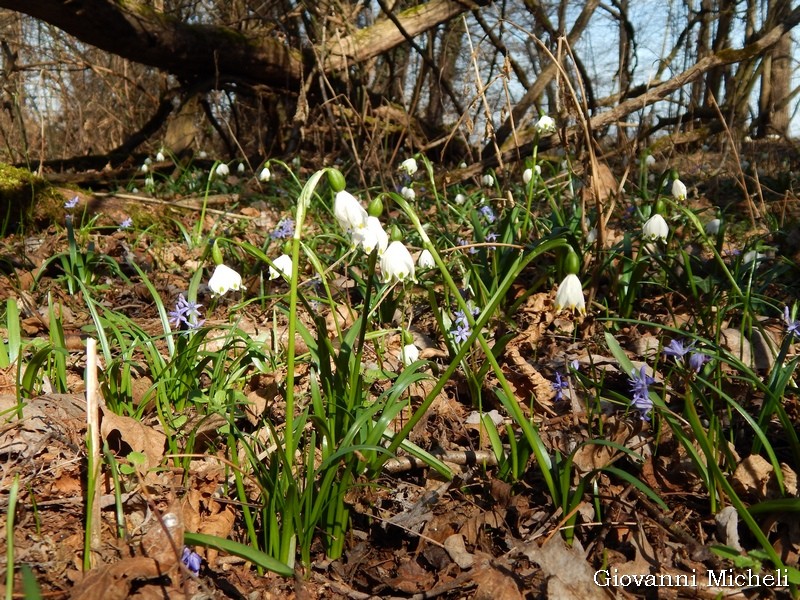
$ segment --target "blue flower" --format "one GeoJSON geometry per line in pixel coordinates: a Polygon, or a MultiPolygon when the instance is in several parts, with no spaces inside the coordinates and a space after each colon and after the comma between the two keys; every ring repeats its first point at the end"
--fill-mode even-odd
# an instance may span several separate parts
{"type": "Polygon", "coordinates": [[[555,374],[555,380],[550,384],[555,392],[555,400],[559,401],[563,400],[564,396],[563,392],[569,388],[569,383],[567,378],[562,376],[560,372],[556,371],[555,374]]]}
{"type": "Polygon", "coordinates": [[[789,307],[787,305],[784,309],[784,319],[786,323],[787,327],[787,333],[795,337],[800,337],[800,321],[796,320],[792,320],[789,307]]]}
{"type": "Polygon", "coordinates": [[[202,559],[200,555],[192,551],[188,547],[184,546],[181,561],[187,568],[190,572],[196,576],[199,575],[202,559]]]}
{"type": "Polygon", "coordinates": [[[494,212],[490,206],[484,205],[479,210],[482,216],[490,223],[494,223],[496,219],[494,212]]]}
{"type": "Polygon", "coordinates": [[[454,336],[454,341],[457,343],[462,343],[467,341],[472,332],[468,325],[465,323],[459,323],[457,328],[449,332],[454,336]]]}
{"type": "Polygon", "coordinates": [[[454,314],[455,314],[455,323],[458,324],[468,325],[468,322],[465,316],[465,312],[461,310],[457,310],[454,314]]]}
{"type": "Polygon", "coordinates": [[[637,372],[635,368],[631,372],[630,380],[631,391],[633,395],[631,405],[635,408],[640,411],[642,420],[649,420],[649,413],[653,407],[653,403],[649,395],[649,385],[655,382],[654,378],[647,375],[645,365],[637,372]]]}
{"type": "Polygon", "coordinates": [[[685,346],[683,340],[673,339],[668,346],[664,347],[663,352],[666,356],[675,358],[676,362],[683,358],[687,354],[693,350],[693,342],[685,346]]]}
{"type": "Polygon", "coordinates": [[[280,220],[275,230],[270,233],[270,237],[273,239],[284,239],[290,237],[294,234],[294,219],[287,217],[280,220]]]}
{"type": "Polygon", "coordinates": [[[128,228],[132,227],[133,223],[132,219],[130,217],[126,217],[120,224],[118,231],[121,231],[128,228]]]}
{"type": "Polygon", "coordinates": [[[79,197],[77,195],[64,203],[64,208],[69,209],[76,207],[79,201],[79,197]]]}
{"type": "Polygon", "coordinates": [[[199,309],[203,306],[195,302],[189,301],[181,294],[176,303],[175,310],[169,312],[170,319],[170,323],[177,328],[180,328],[182,324],[187,326],[190,329],[195,329],[200,327],[204,322],[201,318],[199,309]]]}
{"type": "Polygon", "coordinates": [[[689,356],[689,365],[695,372],[699,373],[702,369],[705,363],[709,361],[710,357],[706,355],[699,352],[693,351],[689,356]]]}

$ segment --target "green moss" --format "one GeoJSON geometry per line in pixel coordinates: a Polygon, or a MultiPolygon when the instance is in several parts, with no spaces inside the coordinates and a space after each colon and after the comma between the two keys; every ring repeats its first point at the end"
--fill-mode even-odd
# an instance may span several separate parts
{"type": "Polygon", "coordinates": [[[34,212],[39,212],[36,208],[43,208],[42,204],[53,197],[47,182],[26,170],[13,167],[0,162],[0,235],[16,231],[19,227],[29,225],[34,218],[34,212]]]}

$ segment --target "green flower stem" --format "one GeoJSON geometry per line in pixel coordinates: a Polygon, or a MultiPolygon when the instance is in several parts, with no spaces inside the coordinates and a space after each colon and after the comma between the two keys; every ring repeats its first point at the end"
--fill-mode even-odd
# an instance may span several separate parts
{"type": "Polygon", "coordinates": [[[403,198],[398,195],[392,196],[409,218],[422,239],[423,245],[432,255],[445,281],[472,328],[472,333],[459,349],[454,359],[441,376],[420,407],[397,435],[392,440],[388,449],[389,454],[393,454],[424,414],[430,405],[460,364],[472,344],[477,340],[485,354],[499,382],[506,400],[503,404],[523,430],[534,452],[542,474],[555,501],[558,502],[559,492],[551,472],[551,461],[538,435],[532,425],[525,417],[490,347],[481,333],[481,329],[486,325],[518,274],[533,260],[542,253],[568,245],[564,239],[556,238],[544,242],[519,261],[515,269],[511,269],[477,320],[473,318],[446,266],[425,231],[415,212],[403,198]]]}
{"type": "Polygon", "coordinates": [[[294,436],[294,419],[295,337],[297,330],[297,308],[298,304],[299,264],[302,230],[307,209],[314,191],[320,180],[326,174],[327,169],[316,171],[302,189],[297,202],[295,229],[291,244],[292,268],[290,287],[289,310],[289,321],[287,347],[287,364],[285,443],[285,452],[291,468],[294,462],[295,441],[294,436]]]}

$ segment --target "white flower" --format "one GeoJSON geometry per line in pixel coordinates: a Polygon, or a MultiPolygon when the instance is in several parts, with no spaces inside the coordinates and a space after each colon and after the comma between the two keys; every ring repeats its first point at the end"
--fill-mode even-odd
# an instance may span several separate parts
{"type": "Polygon", "coordinates": [[[266,166],[265,165],[259,174],[259,180],[262,182],[266,182],[270,181],[271,177],[271,173],[270,169],[266,166]]]}
{"type": "Polygon", "coordinates": [[[542,115],[537,121],[534,126],[535,130],[541,135],[553,133],[556,131],[556,124],[553,118],[552,118],[547,115],[542,115]]]}
{"type": "Polygon", "coordinates": [[[758,263],[766,258],[765,254],[752,250],[744,254],[742,258],[742,265],[747,265],[754,262],[758,263]]]}
{"type": "Polygon", "coordinates": [[[419,359],[420,350],[413,344],[406,344],[402,349],[400,353],[400,358],[406,367],[419,359]]]}
{"type": "Polygon", "coordinates": [[[343,190],[336,193],[334,204],[334,215],[343,230],[351,232],[362,229],[366,226],[368,215],[366,211],[352,194],[343,190]]]}
{"type": "Polygon", "coordinates": [[[245,166],[244,163],[240,162],[239,161],[237,168],[237,172],[239,175],[244,174],[245,170],[245,166]]]}
{"type": "Polygon", "coordinates": [[[414,200],[416,196],[415,192],[412,188],[403,186],[401,190],[401,194],[405,199],[409,201],[413,201],[414,200]]]}
{"type": "Polygon", "coordinates": [[[645,159],[645,165],[648,166],[654,166],[656,162],[656,160],[654,156],[650,154],[648,154],[645,159]]]}
{"type": "Polygon", "coordinates": [[[404,160],[399,167],[399,170],[403,171],[409,175],[409,176],[413,175],[417,172],[418,168],[417,161],[413,158],[409,158],[404,160]]]}
{"type": "Polygon", "coordinates": [[[156,156],[156,161],[159,162],[163,162],[166,160],[163,147],[158,152],[156,156]]]}
{"type": "Polygon", "coordinates": [[[435,262],[433,257],[431,253],[427,249],[423,249],[419,256],[417,260],[417,265],[421,268],[426,269],[435,267],[435,262]]]}
{"type": "Polygon", "coordinates": [[[644,238],[651,241],[658,240],[666,240],[669,233],[669,226],[663,217],[657,213],[650,217],[645,223],[642,228],[642,234],[644,238]]]}
{"type": "Polygon", "coordinates": [[[215,270],[208,282],[208,285],[212,292],[220,296],[231,290],[239,290],[242,286],[242,277],[234,270],[222,264],[216,266],[215,270]]]}
{"type": "Polygon", "coordinates": [[[408,279],[415,281],[415,268],[413,258],[405,246],[400,241],[393,241],[388,247],[381,258],[380,264],[384,282],[393,281],[404,281],[408,279]]]}
{"type": "Polygon", "coordinates": [[[207,152],[201,150],[198,154],[198,158],[202,159],[206,159],[208,156],[207,152]]]}
{"type": "Polygon", "coordinates": [[[145,162],[141,167],[141,172],[144,173],[148,173],[150,169],[149,163],[147,162],[145,162]]]}
{"type": "Polygon", "coordinates": [[[273,261],[273,266],[269,266],[269,279],[272,280],[277,278],[282,275],[288,278],[291,278],[292,272],[292,266],[293,268],[291,257],[285,254],[283,254],[273,261]]]}
{"type": "Polygon", "coordinates": [[[368,216],[364,227],[354,231],[352,234],[354,245],[360,245],[368,255],[377,247],[379,256],[385,252],[388,246],[389,242],[388,236],[377,217],[368,216]]]}
{"type": "Polygon", "coordinates": [[[555,307],[556,311],[560,311],[566,308],[573,311],[577,310],[581,314],[585,314],[585,302],[581,283],[576,274],[568,274],[561,283],[558,288],[555,301],[555,307]]]}
{"type": "Polygon", "coordinates": [[[493,176],[489,174],[487,174],[482,177],[481,181],[483,185],[487,187],[491,187],[494,185],[494,181],[495,181],[493,176]]]}
{"type": "Polygon", "coordinates": [[[687,189],[685,185],[679,179],[675,179],[672,184],[671,192],[673,197],[677,200],[685,200],[687,195],[687,189]]]}
{"type": "Polygon", "coordinates": [[[586,236],[586,241],[588,244],[592,244],[596,241],[597,237],[597,228],[595,227],[588,231],[587,235],[586,236]]]}
{"type": "Polygon", "coordinates": [[[705,224],[704,228],[706,235],[717,235],[722,224],[721,219],[715,218],[705,224]]]}
{"type": "Polygon", "coordinates": [[[230,171],[228,165],[224,163],[220,163],[216,166],[215,173],[218,177],[224,178],[228,176],[230,171]]]}
{"type": "Polygon", "coordinates": [[[532,180],[533,176],[533,170],[530,168],[526,168],[523,172],[522,178],[524,183],[527,184],[532,180]]]}
{"type": "Polygon", "coordinates": [[[455,196],[454,201],[457,205],[463,205],[466,200],[466,196],[463,194],[461,194],[460,193],[455,196]]]}

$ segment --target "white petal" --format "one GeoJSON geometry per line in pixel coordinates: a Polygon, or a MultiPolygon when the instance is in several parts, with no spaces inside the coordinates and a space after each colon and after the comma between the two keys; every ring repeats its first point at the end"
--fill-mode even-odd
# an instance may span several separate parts
{"type": "Polygon", "coordinates": [[[419,359],[420,350],[413,344],[408,344],[403,347],[400,354],[400,357],[403,363],[407,366],[419,359]]]}
{"type": "Polygon", "coordinates": [[[408,278],[415,282],[415,268],[413,258],[405,246],[400,241],[393,241],[388,247],[381,258],[381,269],[384,282],[393,281],[404,281],[408,278]]]}
{"type": "Polygon", "coordinates": [[[360,229],[366,226],[368,214],[355,197],[351,194],[344,190],[336,193],[334,204],[334,215],[340,225],[345,231],[350,232],[360,229]]]}
{"type": "Polygon", "coordinates": [[[425,248],[420,254],[417,260],[418,267],[425,269],[435,267],[435,262],[433,257],[431,253],[425,248]]]}
{"type": "Polygon", "coordinates": [[[669,227],[667,223],[660,214],[653,214],[642,227],[642,234],[644,238],[651,241],[656,240],[666,240],[669,233],[669,227]]]}
{"type": "Polygon", "coordinates": [[[686,199],[687,193],[687,189],[685,185],[679,179],[675,179],[672,184],[671,192],[674,198],[678,200],[682,200],[686,199]]]}
{"type": "Polygon", "coordinates": [[[401,171],[405,171],[409,175],[413,175],[417,172],[418,168],[417,161],[413,158],[408,158],[402,162],[399,168],[401,171]]]}
{"type": "Polygon", "coordinates": [[[577,310],[581,314],[585,314],[585,301],[580,280],[575,274],[568,274],[561,283],[557,291],[555,302],[555,307],[556,311],[560,311],[566,308],[573,311],[577,310]]]}
{"type": "Polygon", "coordinates": [[[274,266],[269,266],[269,280],[275,279],[282,275],[288,278],[291,278],[292,272],[292,261],[290,256],[283,254],[273,261],[274,266]]]}
{"type": "Polygon", "coordinates": [[[221,296],[231,290],[239,290],[242,285],[242,280],[241,275],[234,270],[222,264],[216,266],[215,270],[208,282],[209,287],[213,293],[221,296]]]}

